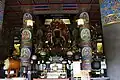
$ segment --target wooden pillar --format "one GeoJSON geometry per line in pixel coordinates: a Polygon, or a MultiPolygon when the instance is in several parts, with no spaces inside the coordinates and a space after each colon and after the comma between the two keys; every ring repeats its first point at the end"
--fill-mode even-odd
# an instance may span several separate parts
{"type": "Polygon", "coordinates": [[[5,4],[5,0],[0,0],[0,44],[4,43],[2,41],[2,32],[3,22],[4,12],[5,4]]]}

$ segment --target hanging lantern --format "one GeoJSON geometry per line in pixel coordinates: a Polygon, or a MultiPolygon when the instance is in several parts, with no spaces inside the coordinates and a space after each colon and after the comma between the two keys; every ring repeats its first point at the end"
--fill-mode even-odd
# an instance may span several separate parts
{"type": "Polygon", "coordinates": [[[27,26],[33,26],[33,20],[26,20],[27,24],[27,26]]]}
{"type": "Polygon", "coordinates": [[[81,18],[77,20],[78,27],[80,25],[84,25],[84,19],[81,18]]]}

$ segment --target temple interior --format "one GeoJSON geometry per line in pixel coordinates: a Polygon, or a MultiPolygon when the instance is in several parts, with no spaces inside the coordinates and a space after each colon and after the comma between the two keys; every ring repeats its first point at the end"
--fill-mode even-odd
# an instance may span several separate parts
{"type": "Polygon", "coordinates": [[[3,17],[0,17],[2,21],[2,26],[0,26],[0,52],[2,53],[0,57],[0,78],[12,78],[16,80],[20,79],[21,80],[27,80],[22,78],[28,78],[28,80],[63,80],[110,80],[108,75],[107,74],[107,69],[106,58],[104,50],[103,31],[101,19],[100,5],[99,0],[1,0],[1,5],[5,7],[0,9],[4,11],[0,15],[3,17]],[[3,69],[4,66],[4,71],[3,69]]]}

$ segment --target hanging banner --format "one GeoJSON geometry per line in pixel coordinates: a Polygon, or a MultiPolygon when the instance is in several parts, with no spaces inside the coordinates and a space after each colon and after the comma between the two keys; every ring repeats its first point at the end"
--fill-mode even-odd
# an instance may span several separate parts
{"type": "Polygon", "coordinates": [[[21,49],[21,59],[24,63],[24,61],[28,61],[29,60],[31,55],[31,51],[32,51],[30,47],[24,47],[22,48],[21,49]]]}
{"type": "MultiPolygon", "coordinates": [[[[29,13],[25,13],[23,16],[23,27],[24,27],[21,34],[22,34],[21,41],[21,60],[22,62],[26,62],[29,63],[29,60],[32,53],[32,32],[33,28],[32,27],[34,26],[28,26],[27,24],[27,20],[32,20],[32,15],[29,13]]],[[[26,63],[25,65],[27,65],[26,63]]]]}
{"type": "Polygon", "coordinates": [[[82,50],[82,59],[85,60],[91,60],[92,56],[92,49],[91,48],[87,46],[88,47],[84,47],[82,50]]]}
{"type": "Polygon", "coordinates": [[[82,12],[79,17],[80,18],[84,19],[85,24],[86,23],[89,23],[89,14],[86,12],[82,12]]]}
{"type": "Polygon", "coordinates": [[[27,29],[27,28],[23,30],[22,33],[22,41],[30,41],[32,37],[32,33],[31,33],[30,29],[27,29]]]}
{"type": "Polygon", "coordinates": [[[83,60],[82,63],[82,70],[91,70],[91,61],[89,60],[83,60]]]}
{"type": "Polygon", "coordinates": [[[91,70],[91,63],[92,55],[91,42],[91,36],[89,26],[88,22],[89,24],[89,14],[86,12],[82,12],[79,17],[80,19],[81,17],[84,21],[84,26],[82,27],[80,27],[79,31],[81,32],[79,33],[80,39],[80,46],[82,49],[82,70],[91,70]]]}
{"type": "Polygon", "coordinates": [[[91,63],[92,55],[92,51],[91,47],[87,46],[83,48],[82,51],[82,69],[85,70],[91,70],[91,63]]]}
{"type": "Polygon", "coordinates": [[[23,24],[25,25],[26,24],[26,20],[32,20],[33,18],[31,14],[29,13],[25,13],[23,16],[23,24]]]}
{"type": "Polygon", "coordinates": [[[80,34],[81,40],[86,42],[90,41],[91,38],[90,31],[88,28],[80,28],[80,34]]]}

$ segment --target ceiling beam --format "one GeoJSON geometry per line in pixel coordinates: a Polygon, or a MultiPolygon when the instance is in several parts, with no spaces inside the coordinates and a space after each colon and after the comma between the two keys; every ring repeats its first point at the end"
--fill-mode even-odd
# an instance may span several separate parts
{"type": "Polygon", "coordinates": [[[94,5],[100,5],[97,3],[45,3],[33,4],[34,3],[30,4],[26,4],[20,3],[22,4],[5,4],[8,6],[34,6],[45,5],[58,4],[73,4],[84,5],[88,4],[89,6],[89,4],[94,5]]]}

